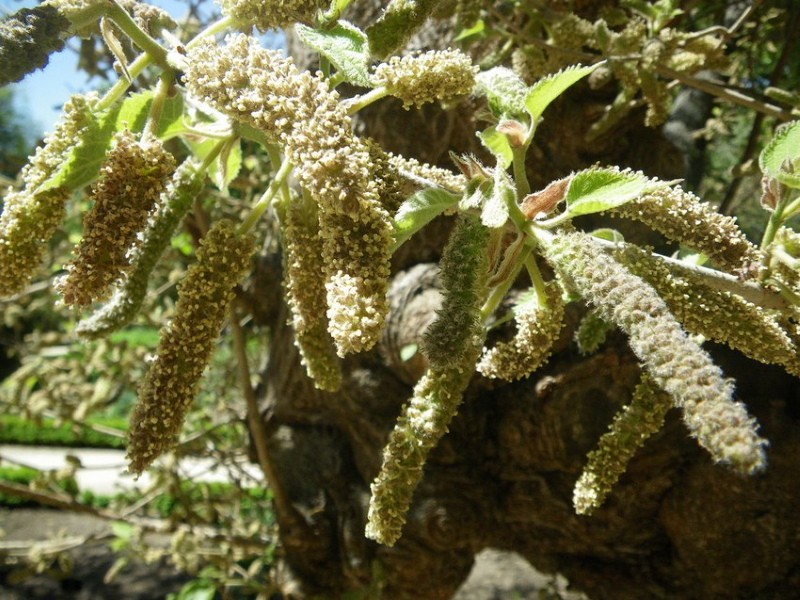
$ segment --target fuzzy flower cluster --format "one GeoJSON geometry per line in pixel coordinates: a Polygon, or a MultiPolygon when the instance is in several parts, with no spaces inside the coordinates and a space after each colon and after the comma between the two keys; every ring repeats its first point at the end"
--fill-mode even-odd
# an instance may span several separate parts
{"type": "Polygon", "coordinates": [[[719,214],[695,195],[673,186],[657,189],[615,209],[616,213],[624,217],[638,220],[671,239],[686,245],[705,254],[719,267],[729,272],[741,272],[760,262],[760,255],[757,247],[752,244],[738,227],[734,218],[719,214]]]}
{"type": "Polygon", "coordinates": [[[177,168],[161,197],[142,235],[141,245],[133,247],[130,260],[132,270],[116,290],[109,301],[90,317],[78,323],[75,331],[80,335],[95,338],[105,335],[127,324],[136,316],[146,296],[150,275],[162,254],[169,244],[176,228],[202,190],[205,175],[194,160],[188,159],[177,168]]]}
{"type": "Polygon", "coordinates": [[[385,86],[389,93],[403,101],[403,107],[407,109],[411,106],[418,106],[438,100],[445,102],[471,93],[475,84],[475,76],[478,68],[473,65],[470,57],[457,50],[448,49],[441,51],[431,51],[421,54],[414,54],[401,57],[394,56],[376,68],[373,78],[375,84],[385,86]]]}
{"type": "Polygon", "coordinates": [[[44,145],[38,148],[20,174],[24,184],[23,190],[8,193],[3,200],[3,211],[0,217],[0,296],[10,296],[22,290],[40,264],[47,243],[63,220],[66,202],[71,191],[63,187],[47,188],[43,186],[56,172],[68,152],[80,143],[83,136],[88,129],[94,98],[77,95],[71,97],[64,105],[62,119],[51,134],[45,137],[44,145]]]}
{"type": "Polygon", "coordinates": [[[789,373],[800,376],[800,362],[796,346],[780,325],[775,315],[730,292],[711,289],[696,275],[670,267],[667,263],[643,249],[633,246],[627,246],[616,251],[613,255],[632,272],[652,285],[666,302],[672,312],[688,331],[727,345],[754,359],[766,364],[781,364],[789,373]]]}
{"type": "Polygon", "coordinates": [[[218,336],[234,296],[233,288],[247,272],[255,245],[253,237],[238,235],[232,222],[224,220],[215,223],[203,239],[197,252],[197,261],[187,271],[178,288],[178,298],[174,316],[163,332],[157,350],[157,354],[139,390],[139,397],[132,414],[127,455],[130,471],[139,474],[159,456],[174,446],[185,417],[195,397],[200,379],[213,354],[218,336]]]}
{"type": "Polygon", "coordinates": [[[466,179],[464,175],[453,173],[452,171],[420,162],[416,159],[390,154],[389,159],[390,165],[397,169],[398,173],[402,176],[424,187],[430,186],[428,182],[432,182],[447,190],[459,193],[463,192],[466,186],[466,179]]]}
{"type": "Polygon", "coordinates": [[[444,295],[442,306],[426,334],[425,349],[429,362],[428,370],[415,387],[412,398],[404,407],[383,453],[383,464],[380,472],[371,486],[372,495],[368,513],[367,536],[389,546],[393,545],[401,535],[413,494],[422,477],[424,464],[429,453],[445,433],[461,402],[463,393],[469,383],[485,337],[480,320],[480,308],[483,301],[488,268],[486,248],[489,233],[475,216],[462,215],[443,253],[441,272],[444,295]]]}
{"type": "Polygon", "coordinates": [[[342,381],[341,367],[332,338],[328,330],[324,282],[319,273],[323,271],[322,243],[319,233],[316,211],[313,206],[307,208],[298,200],[289,205],[281,216],[284,254],[284,283],[291,314],[291,323],[294,329],[295,343],[301,353],[301,360],[309,377],[313,380],[317,388],[328,391],[338,391],[342,381]]]}
{"type": "Polygon", "coordinates": [[[756,434],[757,424],[748,414],[744,405],[733,400],[733,387],[703,349],[687,335],[653,287],[626,269],[623,265],[604,253],[588,234],[579,231],[561,234],[542,244],[542,253],[561,276],[585,298],[599,309],[604,318],[616,324],[628,335],[630,346],[656,384],[670,395],[677,406],[682,409],[685,423],[692,434],[717,462],[729,464],[738,472],[749,474],[762,470],[766,463],[765,448],[767,442],[756,434]]]}
{"type": "Polygon", "coordinates": [[[671,398],[656,387],[649,376],[645,374],[634,392],[630,404],[622,409],[615,417],[609,431],[601,437],[597,448],[589,453],[587,464],[574,487],[573,502],[577,514],[589,514],[601,505],[625,470],[630,460],[646,441],[650,437],[662,428],[667,411],[672,407],[671,398]]]}
{"type": "Polygon", "coordinates": [[[64,39],[71,23],[55,7],[42,5],[32,8],[24,8],[11,15],[0,23],[0,86],[21,80],[25,75],[48,64],[50,54],[61,50],[64,46],[64,39]]]}
{"type": "Polygon", "coordinates": [[[68,273],[56,283],[66,305],[85,306],[108,295],[112,283],[120,279],[131,267],[131,250],[140,243],[138,235],[146,226],[150,211],[156,204],[175,168],[175,160],[157,139],[139,141],[128,130],[116,134],[113,146],[106,155],[99,179],[92,188],[93,207],[84,217],[82,239],[75,251],[75,258],[67,267],[68,273]]]}
{"type": "Polygon", "coordinates": [[[282,29],[290,26],[297,22],[309,24],[313,22],[316,13],[322,4],[316,0],[272,0],[268,1],[256,0],[220,0],[220,6],[223,14],[232,17],[240,26],[255,27],[262,32],[274,29],[282,29]]]}
{"type": "Polygon", "coordinates": [[[511,341],[499,343],[492,349],[485,349],[476,368],[483,376],[511,381],[526,377],[545,364],[550,355],[552,346],[562,329],[564,320],[564,304],[559,286],[553,284],[547,288],[547,306],[526,305],[518,309],[515,315],[517,331],[511,341]]]}
{"type": "Polygon", "coordinates": [[[601,317],[599,311],[592,309],[587,312],[581,320],[575,333],[575,341],[581,354],[586,355],[594,353],[605,341],[608,333],[614,326],[601,317]]]}
{"type": "Polygon", "coordinates": [[[320,77],[298,71],[294,64],[276,52],[262,49],[256,40],[244,35],[232,35],[222,49],[212,42],[200,44],[188,52],[187,86],[193,94],[235,119],[259,129],[271,140],[281,145],[294,166],[297,179],[318,204],[329,322],[339,355],[370,349],[379,337],[386,315],[390,249],[393,237],[390,215],[382,205],[377,184],[374,180],[369,147],[352,133],[349,118],[338,97],[320,77]]]}
{"type": "Polygon", "coordinates": [[[423,25],[427,19],[442,2],[438,0],[391,0],[378,20],[367,28],[370,55],[383,58],[399,51],[404,47],[415,31],[423,25]]]}

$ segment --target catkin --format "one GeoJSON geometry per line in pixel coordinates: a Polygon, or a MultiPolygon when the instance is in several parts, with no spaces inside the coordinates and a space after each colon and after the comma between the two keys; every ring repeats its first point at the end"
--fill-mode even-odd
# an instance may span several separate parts
{"type": "Polygon", "coordinates": [[[488,233],[477,218],[466,214],[461,216],[444,251],[441,266],[444,294],[442,306],[426,334],[424,349],[428,357],[429,368],[414,388],[413,396],[404,407],[384,450],[382,469],[371,486],[372,495],[368,513],[366,536],[390,546],[400,537],[414,491],[422,477],[424,464],[430,451],[445,433],[461,402],[463,393],[470,380],[485,337],[485,331],[480,320],[480,308],[484,299],[488,269],[487,251],[488,233]],[[445,347],[449,348],[446,354],[440,351],[445,347]]]}
{"type": "Polygon", "coordinates": [[[52,6],[43,5],[31,8],[24,8],[5,18],[0,24],[0,77],[0,87],[20,80],[27,74],[48,64],[50,53],[61,51],[71,22],[52,6]]]}
{"type": "Polygon", "coordinates": [[[237,234],[231,221],[223,220],[216,222],[203,239],[197,252],[197,260],[187,271],[178,288],[178,298],[174,316],[162,332],[156,356],[139,390],[138,399],[131,417],[127,456],[130,471],[139,474],[159,456],[174,446],[186,415],[195,397],[202,374],[211,359],[219,333],[234,296],[233,288],[247,272],[255,247],[253,236],[237,234]]]}
{"type": "Polygon", "coordinates": [[[541,249],[544,256],[562,277],[586,299],[599,309],[604,318],[615,323],[628,335],[631,347],[657,385],[672,396],[674,402],[683,412],[684,421],[692,434],[717,462],[728,464],[738,472],[749,474],[762,470],[766,463],[765,449],[767,442],[756,434],[757,424],[748,414],[744,405],[733,400],[733,387],[703,349],[686,334],[665,303],[648,283],[634,275],[621,264],[603,252],[590,235],[582,232],[568,232],[542,241],[541,249]]]}

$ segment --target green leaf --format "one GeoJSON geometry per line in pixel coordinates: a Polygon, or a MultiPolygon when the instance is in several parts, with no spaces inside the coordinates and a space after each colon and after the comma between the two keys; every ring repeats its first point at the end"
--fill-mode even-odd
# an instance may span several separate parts
{"type": "Polygon", "coordinates": [[[369,58],[366,35],[359,29],[346,21],[340,20],[333,28],[324,30],[316,30],[303,24],[296,24],[295,30],[299,38],[307,45],[329,60],[344,77],[347,82],[363,87],[372,87],[369,75],[369,58]]]}
{"type": "Polygon", "coordinates": [[[485,32],[485,24],[482,19],[478,19],[472,26],[462,29],[453,40],[457,42],[471,40],[475,38],[483,37],[483,33],[485,32]]]}
{"type": "Polygon", "coordinates": [[[418,344],[412,343],[413,344],[408,344],[402,347],[399,354],[402,361],[407,362],[417,354],[418,350],[418,344]]]}
{"type": "Polygon", "coordinates": [[[509,203],[515,202],[515,192],[512,184],[508,176],[501,169],[495,169],[494,185],[491,193],[486,200],[483,205],[481,213],[481,221],[484,226],[491,228],[498,228],[503,226],[507,222],[509,215],[509,203]]]}
{"type": "Polygon", "coordinates": [[[575,216],[601,212],[622,205],[635,199],[645,192],[672,184],[669,182],[652,181],[641,173],[628,170],[621,171],[616,168],[590,168],[573,175],[565,197],[567,205],[566,213],[573,217],[575,216]]]}
{"type": "Polygon", "coordinates": [[[478,133],[478,136],[485,147],[496,157],[499,168],[504,170],[513,162],[513,152],[506,135],[497,131],[496,127],[491,126],[483,131],[478,133]]]}
{"type": "Polygon", "coordinates": [[[227,193],[227,188],[230,183],[238,174],[242,165],[241,141],[237,138],[232,140],[225,147],[218,158],[212,164],[209,169],[209,175],[216,186],[222,191],[227,193]]]}
{"type": "Polygon", "coordinates": [[[539,119],[547,107],[567,89],[575,83],[596,69],[601,62],[597,64],[585,67],[577,65],[566,68],[554,74],[549,75],[541,79],[528,89],[524,99],[525,109],[531,117],[534,123],[539,119]]]}
{"type": "Polygon", "coordinates": [[[610,228],[600,228],[590,232],[592,236],[597,238],[615,243],[622,243],[625,241],[623,235],[618,231],[614,229],[610,228]]]}
{"type": "Polygon", "coordinates": [[[776,131],[775,135],[760,154],[759,165],[763,173],[794,189],[800,189],[800,121],[794,121],[782,126],[776,131]],[[785,166],[791,168],[793,172],[786,171],[785,166]]]}
{"type": "Polygon", "coordinates": [[[480,73],[476,76],[476,92],[486,96],[490,110],[498,118],[505,116],[518,117],[525,114],[525,100],[528,88],[525,84],[512,70],[505,67],[496,67],[480,73]]]}
{"type": "Polygon", "coordinates": [[[165,101],[160,119],[156,131],[156,136],[163,141],[184,134],[187,130],[183,117],[184,109],[184,99],[182,95],[178,93],[165,101]]]}
{"type": "Polygon", "coordinates": [[[391,251],[396,250],[416,232],[444,211],[456,205],[460,196],[438,188],[428,188],[415,193],[403,202],[395,216],[394,223],[395,242],[391,251]]]}
{"type": "Polygon", "coordinates": [[[141,92],[129,95],[121,104],[116,119],[116,126],[118,131],[126,129],[133,131],[140,131],[143,127],[152,102],[153,94],[151,90],[141,92]]]}
{"type": "Polygon", "coordinates": [[[111,529],[114,536],[122,540],[130,540],[133,534],[133,526],[127,522],[121,521],[111,521],[111,529]]]}

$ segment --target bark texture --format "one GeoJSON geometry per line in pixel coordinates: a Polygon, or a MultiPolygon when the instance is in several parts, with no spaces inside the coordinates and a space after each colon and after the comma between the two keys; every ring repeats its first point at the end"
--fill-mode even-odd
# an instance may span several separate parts
{"type": "MultiPolygon", "coordinates": [[[[265,314],[273,328],[272,347],[259,392],[277,477],[282,551],[279,573],[286,598],[339,598],[346,592],[361,591],[367,597],[439,599],[449,598],[469,572],[474,554],[486,546],[519,551],[539,570],[562,573],[593,599],[780,599],[796,597],[800,586],[800,468],[800,410],[797,381],[775,368],[764,367],[720,348],[713,352],[726,373],[738,380],[738,391],[770,441],[768,470],[761,475],[745,479],[715,465],[690,437],[675,411],[669,414],[665,428],[637,454],[604,507],[587,517],[574,514],[571,491],[587,456],[630,395],[638,379],[638,368],[622,337],[613,337],[595,356],[579,357],[567,328],[549,365],[524,381],[506,385],[475,376],[449,432],[430,457],[401,540],[390,549],[363,538],[370,484],[380,468],[381,452],[402,405],[424,367],[419,358],[401,361],[398,349],[419,339],[438,302],[435,265],[450,224],[438,219],[394,259],[395,273],[391,290],[392,314],[380,349],[345,360],[343,389],[334,394],[317,391],[306,377],[292,342],[285,308],[265,314]]],[[[645,129],[635,117],[593,145],[583,142],[587,124],[609,100],[603,94],[579,87],[550,108],[531,155],[534,188],[597,161],[642,169],[649,174],[671,179],[682,169],[682,159],[657,131],[645,129]]],[[[454,113],[404,111],[390,100],[375,107],[358,127],[387,148],[437,164],[446,164],[446,151],[477,151],[472,109],[462,106],[454,113]]]]}

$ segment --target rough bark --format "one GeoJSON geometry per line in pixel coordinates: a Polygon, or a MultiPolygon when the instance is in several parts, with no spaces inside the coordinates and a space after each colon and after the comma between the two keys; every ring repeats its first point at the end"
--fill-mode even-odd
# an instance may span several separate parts
{"type": "MultiPolygon", "coordinates": [[[[395,259],[392,314],[382,348],[346,360],[344,389],[334,394],[316,391],[305,375],[292,342],[284,307],[270,318],[273,334],[261,390],[262,408],[279,483],[276,493],[287,501],[278,514],[282,545],[280,576],[286,598],[337,598],[347,591],[382,590],[383,598],[448,599],[468,573],[475,553],[486,546],[518,551],[540,570],[562,573],[593,599],[772,599],[796,597],[800,584],[800,468],[800,436],[797,381],[777,369],[761,366],[720,348],[714,352],[726,373],[737,378],[739,394],[759,421],[771,445],[767,472],[746,480],[711,462],[672,411],[663,430],[636,456],[605,506],[589,517],[577,516],[571,506],[572,488],[589,453],[619,408],[629,401],[639,370],[622,337],[614,337],[596,356],[580,357],[566,334],[549,364],[525,381],[504,385],[475,376],[448,434],[431,455],[400,542],[390,549],[363,538],[370,483],[379,470],[383,444],[423,365],[398,359],[397,349],[419,338],[437,303],[435,269],[431,264],[437,257],[449,225],[444,218],[422,233],[418,244],[395,259]]],[[[585,144],[586,124],[609,99],[580,87],[550,109],[532,155],[534,185],[544,186],[548,181],[597,161],[637,168],[668,179],[683,167],[681,159],[657,131],[646,130],[635,116],[601,142],[585,144]]],[[[360,128],[389,148],[441,165],[447,149],[476,151],[471,112],[462,107],[455,114],[409,113],[390,101],[376,107],[360,128]]]]}

